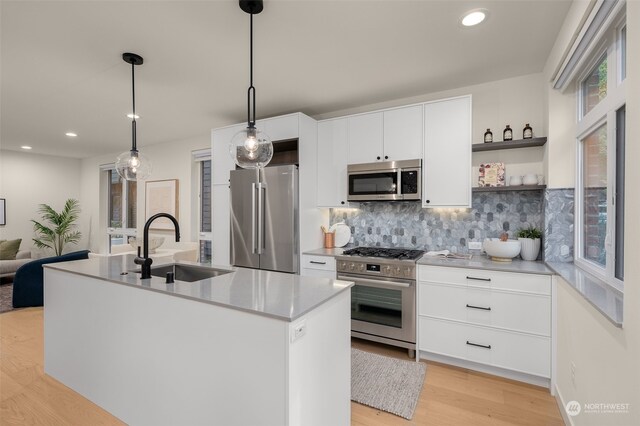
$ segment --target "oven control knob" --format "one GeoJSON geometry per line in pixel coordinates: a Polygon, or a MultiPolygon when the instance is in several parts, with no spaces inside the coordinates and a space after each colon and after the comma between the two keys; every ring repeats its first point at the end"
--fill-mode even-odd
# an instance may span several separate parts
{"type": "Polygon", "coordinates": [[[402,275],[401,268],[396,266],[394,275],[396,276],[400,276],[402,275]]]}
{"type": "Polygon", "coordinates": [[[411,275],[411,268],[407,267],[408,268],[405,268],[404,272],[404,276],[406,277],[410,277],[411,275]]]}
{"type": "Polygon", "coordinates": [[[358,267],[358,271],[360,272],[364,272],[365,270],[365,265],[363,264],[359,264],[358,267]]]}
{"type": "Polygon", "coordinates": [[[349,270],[352,271],[355,269],[355,264],[353,263],[352,262],[349,266],[349,270]]]}
{"type": "Polygon", "coordinates": [[[390,273],[390,267],[385,265],[386,266],[382,266],[381,271],[381,273],[385,275],[389,275],[390,273]]]}

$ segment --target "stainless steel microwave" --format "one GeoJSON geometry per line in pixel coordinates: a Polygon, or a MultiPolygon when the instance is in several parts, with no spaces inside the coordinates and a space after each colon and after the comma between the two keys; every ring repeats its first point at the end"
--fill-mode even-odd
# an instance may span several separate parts
{"type": "Polygon", "coordinates": [[[348,165],[347,169],[348,181],[348,197],[349,201],[420,200],[421,196],[422,165],[420,159],[414,160],[392,161],[348,165]]]}

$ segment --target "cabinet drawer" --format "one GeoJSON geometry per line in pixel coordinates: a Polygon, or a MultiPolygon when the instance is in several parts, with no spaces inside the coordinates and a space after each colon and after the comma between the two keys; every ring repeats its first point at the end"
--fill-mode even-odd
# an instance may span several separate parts
{"type": "Polygon", "coordinates": [[[419,267],[419,280],[440,283],[468,286],[500,289],[530,293],[535,293],[549,295],[551,294],[551,276],[547,275],[539,275],[524,273],[503,272],[478,269],[470,269],[451,267],[427,266],[423,265],[419,267]]]}
{"type": "Polygon", "coordinates": [[[303,255],[301,268],[323,270],[330,271],[334,273],[334,279],[335,275],[336,267],[335,258],[330,256],[323,256],[303,255]]]}
{"type": "Polygon", "coordinates": [[[444,285],[433,283],[420,282],[418,290],[419,303],[418,308],[419,315],[424,315],[488,326],[497,327],[523,332],[533,333],[545,336],[550,336],[551,322],[551,304],[549,296],[544,295],[521,293],[512,293],[491,289],[444,285]]]}
{"type": "Polygon", "coordinates": [[[429,318],[419,317],[419,340],[418,344],[420,350],[526,373],[546,378],[550,378],[550,338],[498,330],[474,325],[457,323],[451,321],[429,318]]]}
{"type": "Polygon", "coordinates": [[[302,268],[301,273],[302,276],[311,277],[318,277],[323,278],[336,279],[336,275],[335,271],[318,269],[302,268]]]}

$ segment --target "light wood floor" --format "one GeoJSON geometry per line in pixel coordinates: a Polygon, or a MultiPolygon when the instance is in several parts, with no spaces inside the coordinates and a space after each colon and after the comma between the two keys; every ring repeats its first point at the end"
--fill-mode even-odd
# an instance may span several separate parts
{"type": "MultiPolygon", "coordinates": [[[[435,363],[428,363],[424,387],[413,419],[411,421],[352,402],[352,426],[410,425],[475,425],[562,425],[561,416],[554,400],[546,389],[435,363]]],[[[65,386],[43,373],[43,308],[28,308],[0,314],[0,425],[119,425],[124,424],[102,409],[65,386]]],[[[360,340],[354,340],[353,347],[390,356],[406,359],[406,351],[360,340]]]]}

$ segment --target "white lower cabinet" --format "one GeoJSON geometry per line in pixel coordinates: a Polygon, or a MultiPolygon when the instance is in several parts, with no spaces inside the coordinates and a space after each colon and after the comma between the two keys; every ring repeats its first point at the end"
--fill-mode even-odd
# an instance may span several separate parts
{"type": "Polygon", "coordinates": [[[336,277],[336,265],[335,258],[330,256],[302,255],[301,264],[301,276],[320,277],[335,279],[336,277]]]}
{"type": "Polygon", "coordinates": [[[450,359],[452,363],[471,368],[478,365],[498,368],[490,371],[499,374],[506,370],[547,379],[551,377],[551,275],[542,275],[420,265],[418,271],[418,327],[417,344],[421,358],[436,358],[443,361],[450,359]]]}

